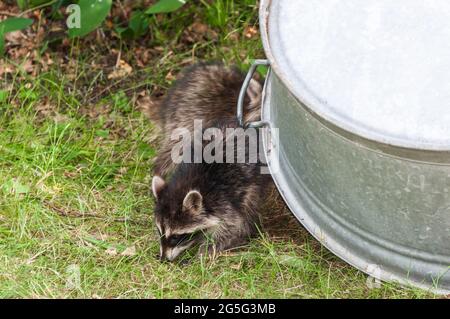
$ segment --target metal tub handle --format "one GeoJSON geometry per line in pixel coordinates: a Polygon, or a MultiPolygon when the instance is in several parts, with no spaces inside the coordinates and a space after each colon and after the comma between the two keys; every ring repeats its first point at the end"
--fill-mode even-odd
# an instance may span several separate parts
{"type": "Polygon", "coordinates": [[[266,126],[268,123],[264,121],[259,121],[244,123],[244,114],[243,116],[244,108],[244,102],[247,90],[249,86],[255,72],[258,66],[270,66],[270,62],[265,59],[259,59],[254,61],[249,70],[244,81],[239,95],[237,107],[237,118],[239,123],[242,127],[249,128],[260,128],[266,126]]]}

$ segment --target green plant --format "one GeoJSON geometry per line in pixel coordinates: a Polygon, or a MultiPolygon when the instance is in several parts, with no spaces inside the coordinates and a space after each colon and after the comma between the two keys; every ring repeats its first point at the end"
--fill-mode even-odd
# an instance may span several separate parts
{"type": "Polygon", "coordinates": [[[136,10],[131,15],[128,27],[120,27],[116,28],[116,32],[123,38],[128,39],[134,39],[140,37],[146,33],[149,26],[149,21],[145,12],[140,10],[136,10]]]}
{"type": "Polygon", "coordinates": [[[32,19],[20,18],[9,18],[5,20],[0,22],[0,56],[3,55],[4,51],[5,41],[5,34],[7,33],[16,31],[24,29],[31,25],[34,21],[32,19]]]}
{"type": "Polygon", "coordinates": [[[122,38],[129,39],[135,39],[145,34],[150,24],[149,17],[154,14],[163,13],[168,13],[173,12],[179,9],[186,4],[186,0],[161,0],[156,3],[145,10],[146,11],[137,10],[132,13],[128,26],[120,28],[116,28],[116,30],[122,38]]]}
{"type": "Polygon", "coordinates": [[[70,38],[76,37],[80,37],[84,36],[88,34],[92,31],[99,27],[109,14],[112,4],[112,0],[79,0],[78,4],[79,8],[80,16],[80,28],[73,28],[69,29],[68,33],[70,38]]]}
{"type": "Polygon", "coordinates": [[[147,14],[166,13],[172,12],[177,10],[183,6],[185,3],[186,5],[186,0],[160,0],[152,6],[147,9],[146,12],[147,14]]]}
{"type": "MultiPolygon", "coordinates": [[[[77,10],[67,12],[70,14],[80,15],[74,18],[79,20],[79,27],[69,28],[68,33],[69,38],[81,37],[85,36],[99,27],[110,13],[113,2],[113,0],[17,0],[17,4],[22,10],[36,8],[52,7],[52,13],[54,13],[63,6],[68,6],[74,4],[78,5],[77,10]]],[[[125,39],[135,39],[144,35],[147,31],[150,24],[150,16],[159,13],[169,13],[177,10],[184,6],[187,0],[160,0],[144,10],[137,10],[132,13],[127,27],[116,27],[116,32],[125,39]]],[[[33,23],[33,20],[22,18],[10,18],[0,22],[0,56],[4,54],[5,40],[4,35],[9,32],[25,29],[33,23]]],[[[58,15],[52,15],[53,18],[58,15]]]]}
{"type": "Polygon", "coordinates": [[[34,8],[39,6],[44,5],[50,2],[55,2],[57,1],[41,0],[17,0],[17,3],[20,9],[30,8],[34,8]]]}

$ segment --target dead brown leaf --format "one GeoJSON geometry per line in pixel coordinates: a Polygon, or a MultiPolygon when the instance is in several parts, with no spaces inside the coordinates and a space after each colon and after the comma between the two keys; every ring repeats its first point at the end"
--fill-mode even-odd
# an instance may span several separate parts
{"type": "Polygon", "coordinates": [[[11,74],[15,72],[15,68],[12,65],[5,62],[1,62],[3,63],[0,63],[0,77],[1,77],[6,74],[11,74]]]}
{"type": "Polygon", "coordinates": [[[117,79],[122,78],[126,76],[131,74],[133,71],[133,69],[128,63],[121,59],[119,62],[117,67],[108,75],[108,79],[117,79]]]}
{"type": "Polygon", "coordinates": [[[165,79],[169,82],[171,82],[175,80],[177,78],[173,75],[172,70],[170,71],[166,74],[165,79]]]}
{"type": "Polygon", "coordinates": [[[257,28],[254,26],[247,26],[244,30],[244,35],[246,38],[251,39],[258,36],[259,32],[257,28]]]}
{"type": "Polygon", "coordinates": [[[133,244],[133,246],[128,247],[119,255],[123,256],[127,256],[131,257],[136,255],[136,248],[133,244]]]}
{"type": "Polygon", "coordinates": [[[200,35],[206,35],[209,29],[209,28],[207,25],[197,21],[192,24],[191,27],[192,32],[193,32],[200,35]]]}
{"type": "Polygon", "coordinates": [[[118,253],[116,248],[111,246],[112,247],[110,247],[105,251],[106,253],[107,254],[111,256],[116,256],[118,253]]]}

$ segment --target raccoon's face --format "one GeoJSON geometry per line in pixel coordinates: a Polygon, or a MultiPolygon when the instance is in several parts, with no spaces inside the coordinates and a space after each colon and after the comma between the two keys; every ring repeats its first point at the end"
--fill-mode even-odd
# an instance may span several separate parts
{"type": "Polygon", "coordinates": [[[154,218],[160,237],[160,259],[171,261],[175,259],[188,249],[205,241],[213,228],[219,224],[219,220],[215,217],[206,215],[202,194],[196,190],[190,190],[184,194],[178,194],[178,190],[170,188],[160,176],[154,176],[152,183],[152,190],[156,200],[156,204],[154,218]]]}

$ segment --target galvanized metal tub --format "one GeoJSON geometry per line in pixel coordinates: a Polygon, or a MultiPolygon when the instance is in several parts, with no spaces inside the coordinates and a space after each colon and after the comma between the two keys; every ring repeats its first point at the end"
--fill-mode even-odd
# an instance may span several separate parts
{"type": "MultiPolygon", "coordinates": [[[[283,24],[290,23],[296,9],[317,14],[329,3],[335,10],[338,5],[361,5],[372,10],[377,0],[360,1],[348,0],[320,0],[278,1],[261,0],[260,19],[262,38],[271,69],[265,86],[262,119],[272,129],[279,128],[279,142],[272,140],[270,134],[265,135],[265,150],[270,170],[279,190],[293,213],[312,235],[336,255],[357,268],[381,280],[398,282],[432,290],[439,293],[450,293],[450,120],[447,130],[444,119],[450,112],[450,100],[446,101],[447,114],[430,106],[430,113],[419,126],[410,120],[411,129],[384,127],[384,123],[410,116],[399,102],[393,114],[381,114],[378,121],[363,116],[358,118],[358,112],[347,110],[345,105],[334,106],[327,96],[315,95],[314,86],[320,79],[307,80],[302,78],[302,69],[291,64],[298,53],[298,62],[302,60],[301,44],[302,38],[295,42],[289,41],[289,37],[282,34],[283,24]],[[436,126],[440,128],[444,136],[428,131],[436,126]],[[308,3],[307,8],[302,8],[302,3],[308,3]],[[288,54],[285,50],[294,50],[288,54]]],[[[317,72],[328,72],[332,79],[339,70],[322,70],[317,67],[317,72]]],[[[388,104],[381,109],[372,112],[376,115],[390,109],[388,104]]],[[[312,23],[318,19],[316,15],[305,19],[312,23]]],[[[426,4],[420,0],[413,0],[417,6],[426,4]]],[[[439,0],[427,1],[440,5],[444,3],[439,0]]],[[[306,18],[297,11],[299,21],[306,18]]],[[[388,8],[385,12],[395,12],[395,8],[388,8]]],[[[390,70],[384,70],[387,78],[390,70]]],[[[319,32],[327,32],[323,27],[319,32]]]]}

